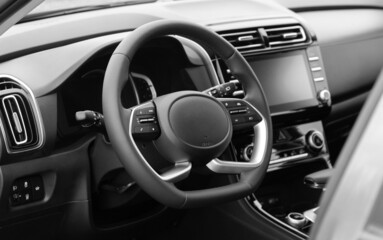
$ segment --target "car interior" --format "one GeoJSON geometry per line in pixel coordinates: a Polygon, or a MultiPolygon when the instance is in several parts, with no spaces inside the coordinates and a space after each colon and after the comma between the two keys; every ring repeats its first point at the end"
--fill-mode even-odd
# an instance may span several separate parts
{"type": "Polygon", "coordinates": [[[335,1],[257,0],[231,0],[128,1],[123,4],[100,5],[26,14],[33,8],[30,0],[0,3],[0,17],[17,23],[0,35],[0,239],[276,239],[291,240],[308,239],[320,208],[320,202],[342,149],[383,66],[383,4],[372,0],[335,1]],[[23,8],[14,18],[7,17],[18,7],[23,8]]]}

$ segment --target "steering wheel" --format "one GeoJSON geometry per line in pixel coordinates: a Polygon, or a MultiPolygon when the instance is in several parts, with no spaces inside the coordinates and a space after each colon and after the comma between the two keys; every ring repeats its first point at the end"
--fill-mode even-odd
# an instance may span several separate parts
{"type": "Polygon", "coordinates": [[[249,65],[239,52],[229,43],[217,34],[202,26],[191,23],[169,20],[160,20],[143,25],[127,35],[115,50],[108,64],[104,80],[102,100],[106,129],[113,147],[126,170],[142,189],[155,199],[165,205],[176,208],[199,207],[233,200],[245,197],[257,188],[266,172],[271,153],[272,139],[272,131],[270,115],[268,105],[260,83],[249,65]],[[244,99],[215,98],[208,94],[195,91],[180,91],[161,96],[143,104],[128,109],[124,108],[121,102],[121,91],[129,79],[129,71],[131,62],[138,49],[150,40],[166,35],[176,35],[185,37],[203,46],[208,47],[224,61],[243,86],[245,93],[244,99]],[[208,189],[188,191],[179,190],[174,183],[188,177],[193,165],[197,166],[206,165],[212,172],[220,174],[239,174],[239,181],[227,185],[208,189]],[[241,162],[230,160],[223,160],[218,158],[228,148],[234,131],[240,131],[246,129],[254,130],[254,148],[250,162],[241,162]],[[159,153],[172,163],[173,167],[164,172],[160,173],[153,169],[137,146],[136,138],[145,138],[153,141],[159,153]]]}

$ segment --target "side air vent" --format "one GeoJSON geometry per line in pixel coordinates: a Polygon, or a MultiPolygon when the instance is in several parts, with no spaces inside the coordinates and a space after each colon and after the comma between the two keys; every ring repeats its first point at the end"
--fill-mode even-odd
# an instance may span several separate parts
{"type": "Polygon", "coordinates": [[[8,95],[2,99],[2,107],[4,112],[6,116],[6,124],[10,130],[12,134],[12,138],[13,146],[14,147],[20,146],[24,144],[29,143],[33,140],[33,134],[29,133],[31,132],[26,129],[31,129],[29,120],[25,105],[25,102],[20,95],[13,94],[15,95],[8,95]],[[25,123],[27,123],[28,128],[27,128],[25,123]]]}
{"type": "Polygon", "coordinates": [[[18,83],[7,78],[0,78],[0,91],[14,89],[22,89],[22,87],[18,83]]]}
{"type": "Polygon", "coordinates": [[[32,93],[23,83],[18,80],[11,77],[0,76],[0,104],[1,128],[6,145],[8,153],[16,153],[23,152],[39,148],[42,144],[43,135],[40,117],[37,106],[32,93]]]}
{"type": "Polygon", "coordinates": [[[265,31],[267,35],[267,37],[269,41],[270,47],[284,45],[288,45],[298,43],[306,42],[307,38],[305,32],[301,26],[287,26],[289,27],[269,28],[265,28],[265,31]]]}
{"type": "Polygon", "coordinates": [[[220,32],[219,34],[234,46],[238,51],[243,53],[246,52],[250,52],[255,50],[264,48],[264,45],[261,37],[259,33],[256,29],[243,29],[239,31],[228,31],[220,32]]]}

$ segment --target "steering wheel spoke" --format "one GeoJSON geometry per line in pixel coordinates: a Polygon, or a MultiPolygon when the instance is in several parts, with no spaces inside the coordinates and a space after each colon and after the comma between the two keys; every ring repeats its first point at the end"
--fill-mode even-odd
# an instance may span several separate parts
{"type": "Polygon", "coordinates": [[[175,163],[173,167],[170,169],[164,172],[160,175],[160,177],[163,181],[170,182],[177,182],[182,180],[188,177],[192,168],[192,164],[189,162],[177,162],[179,163],[175,163]]]}
{"type": "Polygon", "coordinates": [[[131,138],[132,142],[136,148],[136,150],[139,154],[142,162],[151,170],[153,174],[157,176],[160,180],[172,183],[180,181],[188,177],[192,167],[191,163],[187,161],[175,162],[174,165],[169,168],[161,173],[157,173],[157,171],[151,167],[136,145],[136,140],[141,141],[151,141],[157,139],[160,134],[160,130],[155,106],[154,106],[153,102],[148,102],[143,104],[136,106],[130,109],[123,109],[122,111],[126,119],[129,119],[129,137],[131,138]]]}
{"type": "Polygon", "coordinates": [[[266,123],[263,119],[254,125],[253,124],[254,135],[253,144],[254,142],[253,151],[250,160],[247,162],[241,162],[221,160],[217,158],[210,161],[206,166],[212,171],[217,173],[234,174],[238,174],[244,172],[253,170],[257,168],[262,165],[267,149],[268,140],[267,127],[266,123]]]}
{"type": "Polygon", "coordinates": [[[225,106],[231,117],[234,131],[239,131],[253,129],[254,133],[254,137],[253,141],[254,145],[252,155],[249,161],[245,162],[228,161],[215,158],[206,165],[211,171],[218,173],[233,174],[237,174],[248,171],[253,170],[261,165],[267,150],[268,135],[267,132],[267,126],[261,113],[251,104],[247,101],[242,99],[226,98],[222,98],[218,100],[225,106]]]}

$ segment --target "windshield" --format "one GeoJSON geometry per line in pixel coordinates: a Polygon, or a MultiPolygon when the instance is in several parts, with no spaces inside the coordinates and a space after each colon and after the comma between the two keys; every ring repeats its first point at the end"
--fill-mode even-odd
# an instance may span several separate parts
{"type": "Polygon", "coordinates": [[[115,0],[46,0],[32,11],[30,15],[47,13],[48,12],[64,11],[70,9],[82,8],[89,7],[89,8],[98,6],[102,6],[106,8],[109,6],[111,7],[116,6],[127,5],[132,4],[147,3],[147,0],[115,0]]]}

